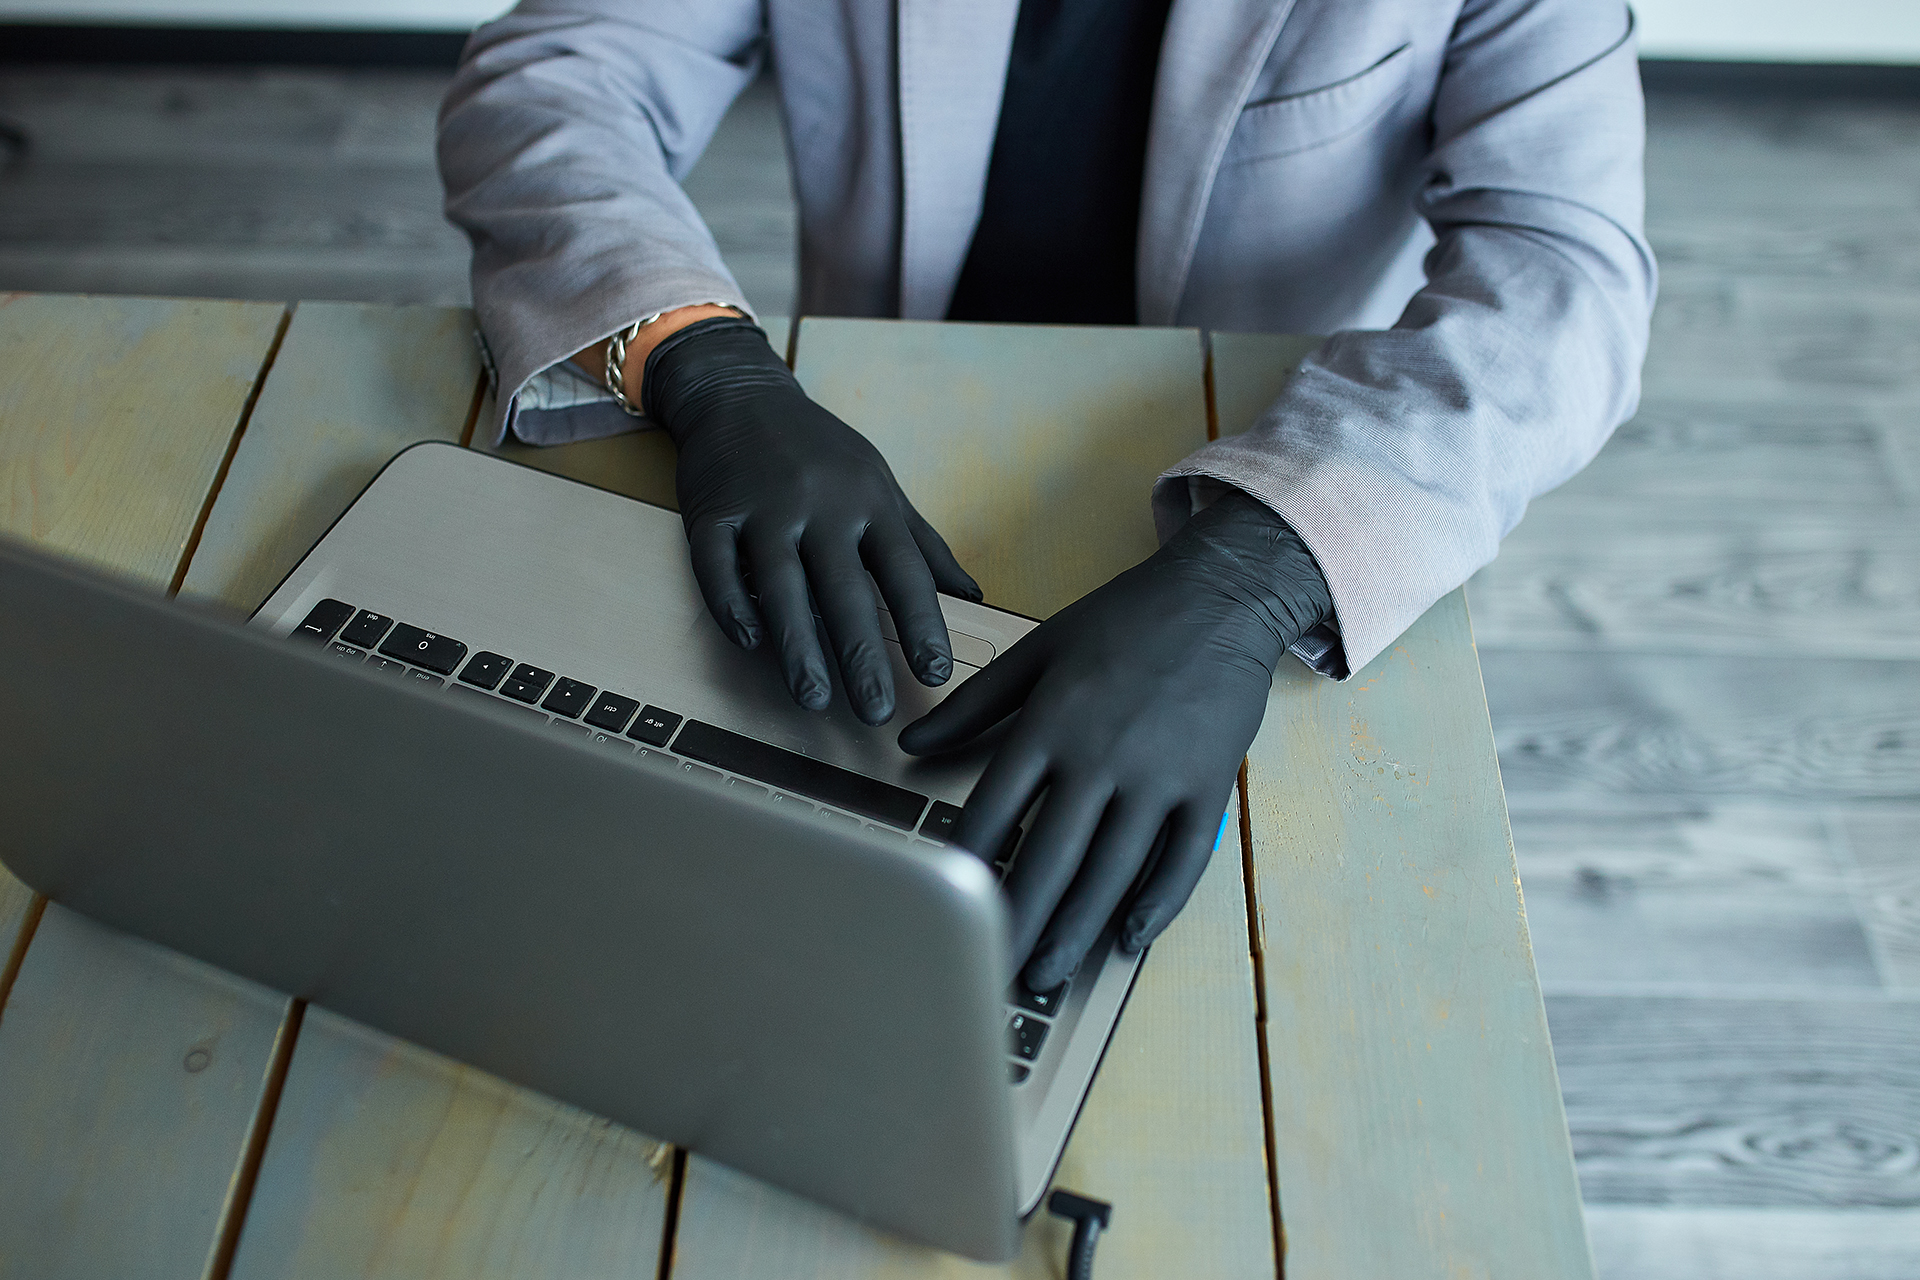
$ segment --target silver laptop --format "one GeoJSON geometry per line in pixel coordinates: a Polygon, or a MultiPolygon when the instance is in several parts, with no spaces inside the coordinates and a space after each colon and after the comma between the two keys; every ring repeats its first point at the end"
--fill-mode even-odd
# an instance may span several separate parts
{"type": "Polygon", "coordinates": [[[955,677],[939,691],[918,684],[893,643],[899,709],[893,726],[861,725],[838,690],[825,714],[794,706],[772,661],[729,644],[704,611],[675,512],[450,445],[420,444],[397,455],[243,628],[9,544],[0,551],[0,809],[9,816],[5,861],[26,883],[75,909],[696,1151],[907,1237],[990,1261],[1014,1256],[1020,1222],[1042,1199],[1138,969],[1108,933],[1066,988],[1037,996],[1008,981],[1005,911],[996,882],[1018,847],[973,855],[943,841],[987,759],[987,749],[926,761],[899,752],[893,734],[1035,625],[1011,613],[944,597],[955,677]]]}

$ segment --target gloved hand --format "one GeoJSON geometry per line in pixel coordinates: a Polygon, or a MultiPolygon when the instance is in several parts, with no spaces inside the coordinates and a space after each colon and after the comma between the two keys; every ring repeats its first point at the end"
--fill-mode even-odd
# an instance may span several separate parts
{"type": "Polygon", "coordinates": [[[1041,789],[1047,795],[1004,884],[1011,901],[1014,960],[1030,990],[1049,990],[1071,976],[1116,911],[1124,909],[1120,945],[1136,952],[1156,937],[1185,903],[1208,862],[1241,761],[1261,722],[1276,664],[1295,639],[1332,615],[1331,597],[1319,568],[1297,535],[1262,503],[1236,491],[1197,514],[1155,554],[1046,621],[898,735],[902,749],[920,755],[957,748],[1019,711],[956,823],[952,842],[976,852],[997,850],[1041,789]]]}
{"type": "Polygon", "coordinates": [[[867,724],[885,723],[896,706],[893,677],[876,612],[875,581],[891,614],[911,671],[926,685],[940,685],[952,675],[951,646],[935,590],[979,601],[981,590],[959,565],[944,541],[909,503],[879,452],[864,437],[808,398],[756,325],[732,317],[701,320],[666,337],[648,356],[641,386],[646,415],[667,430],[678,448],[676,487],[696,578],[712,616],[735,643],[752,650],[770,632],[789,690],[801,707],[824,710],[832,694],[829,673],[816,632],[814,602],[832,644],[853,711],[867,724]],[[757,604],[742,577],[742,561],[751,573],[757,604]]]}

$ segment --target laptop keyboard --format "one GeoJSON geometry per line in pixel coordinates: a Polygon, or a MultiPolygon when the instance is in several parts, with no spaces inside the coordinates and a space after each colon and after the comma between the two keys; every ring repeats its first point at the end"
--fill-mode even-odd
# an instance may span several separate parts
{"type": "MultiPolygon", "coordinates": [[[[319,601],[291,635],[379,673],[516,712],[533,722],[636,757],[647,765],[701,775],[782,805],[796,805],[833,819],[898,839],[945,843],[961,813],[957,806],[681,715],[614,690],[605,689],[487,650],[472,652],[460,641],[336,600],[319,601]]],[[[1058,1016],[1069,985],[1044,993],[1028,992],[1017,980],[1009,994],[1008,1065],[1013,1084],[1025,1083],[1058,1016]]],[[[1022,832],[1016,827],[992,863],[1003,878],[1022,832]]]]}

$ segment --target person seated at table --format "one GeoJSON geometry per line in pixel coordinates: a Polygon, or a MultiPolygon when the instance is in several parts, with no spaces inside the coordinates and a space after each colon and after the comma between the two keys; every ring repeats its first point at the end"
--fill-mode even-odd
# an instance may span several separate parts
{"type": "Polygon", "coordinates": [[[898,735],[908,753],[947,751],[1016,714],[954,832],[962,847],[995,850],[1039,794],[1045,797],[1007,884],[1022,979],[1039,991],[1066,979],[1112,918],[1126,947],[1144,947],[1174,917],[1198,881],[1284,653],[1337,680],[1365,666],[1429,607],[1490,559],[1531,498],[1577,472],[1635,407],[1656,277],[1643,229],[1643,112],[1630,12],[1620,0],[529,0],[473,36],[442,110],[439,145],[449,216],[472,236],[474,303],[500,391],[493,435],[553,444],[630,429],[641,411],[677,444],[677,484],[695,575],[716,622],[739,646],[770,648],[799,704],[822,709],[832,689],[809,602],[816,602],[851,707],[868,724],[887,722],[896,697],[874,611],[876,583],[916,677],[932,686],[950,677],[952,655],[934,593],[982,594],[864,438],[806,397],[764,335],[680,184],[730,104],[770,59],[777,72],[800,215],[800,314],[1330,333],[1248,432],[1208,444],[1160,476],[1149,498],[1161,550],[1054,616],[898,735]]]}

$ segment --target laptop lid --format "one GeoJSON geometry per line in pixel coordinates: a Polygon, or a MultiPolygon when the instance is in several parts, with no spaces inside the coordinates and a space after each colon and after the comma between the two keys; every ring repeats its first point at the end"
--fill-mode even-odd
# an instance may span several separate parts
{"type": "Polygon", "coordinates": [[[590,743],[532,731],[485,707],[433,696],[15,544],[0,540],[0,808],[10,819],[4,861],[29,886],[81,912],[707,1155],[905,1236],[986,1260],[1006,1260],[1017,1248],[1015,1157],[1000,1028],[1007,958],[1004,914],[990,872],[970,854],[884,838],[740,798],[683,773],[654,771],[590,743]]]}

